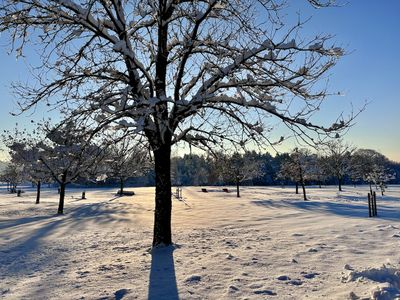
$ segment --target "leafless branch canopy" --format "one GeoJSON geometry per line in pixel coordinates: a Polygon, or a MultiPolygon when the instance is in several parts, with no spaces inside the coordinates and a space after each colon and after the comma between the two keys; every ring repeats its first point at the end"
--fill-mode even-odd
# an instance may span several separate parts
{"type": "MultiPolygon", "coordinates": [[[[284,1],[274,0],[200,0],[196,1],[178,0],[91,0],[87,1],[67,0],[3,0],[0,5],[0,31],[9,33],[11,49],[21,56],[29,45],[34,44],[41,55],[42,65],[35,67],[36,83],[30,86],[15,85],[21,110],[25,111],[42,102],[58,107],[70,117],[78,119],[96,129],[129,127],[135,134],[147,136],[153,149],[161,144],[185,141],[196,146],[206,148],[210,144],[221,144],[223,140],[242,145],[250,141],[271,143],[268,134],[271,128],[271,117],[275,117],[308,142],[312,142],[316,135],[334,135],[348,127],[353,119],[340,117],[333,124],[324,126],[311,123],[309,118],[318,108],[329,92],[319,81],[343,54],[343,50],[332,43],[330,36],[317,36],[311,40],[305,41],[298,35],[304,23],[300,22],[289,28],[282,23],[279,13],[284,1]]],[[[333,1],[307,0],[316,8],[332,5],[333,1]]]]}

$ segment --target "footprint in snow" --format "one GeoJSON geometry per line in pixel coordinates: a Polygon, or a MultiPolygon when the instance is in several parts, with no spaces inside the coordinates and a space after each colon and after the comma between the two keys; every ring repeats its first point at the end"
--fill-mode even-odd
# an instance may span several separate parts
{"type": "Polygon", "coordinates": [[[318,250],[314,248],[310,248],[309,247],[308,252],[314,253],[319,251],[318,250]]]}
{"type": "Polygon", "coordinates": [[[191,284],[196,284],[200,282],[201,280],[201,276],[197,275],[193,275],[189,277],[185,280],[186,283],[191,284]]]}
{"type": "Polygon", "coordinates": [[[278,295],[274,292],[270,290],[258,290],[253,292],[255,293],[253,294],[262,295],[268,295],[274,296],[278,295]]]}
{"type": "Polygon", "coordinates": [[[299,280],[291,280],[287,282],[289,284],[298,286],[303,284],[303,281],[299,280]]]}
{"type": "Polygon", "coordinates": [[[282,275],[276,278],[281,281],[285,281],[290,280],[290,277],[286,275],[282,275]]]}
{"type": "Polygon", "coordinates": [[[303,277],[307,279],[311,279],[316,278],[314,277],[320,274],[318,273],[306,273],[302,275],[304,276],[303,277]]]}
{"type": "Polygon", "coordinates": [[[239,288],[235,286],[232,285],[228,287],[228,293],[234,293],[240,290],[239,289],[239,288]]]}
{"type": "Polygon", "coordinates": [[[229,254],[226,256],[226,259],[231,260],[235,258],[233,255],[229,254]]]}
{"type": "Polygon", "coordinates": [[[345,270],[350,270],[351,271],[355,269],[348,264],[345,264],[344,267],[345,270]]]}
{"type": "Polygon", "coordinates": [[[91,273],[88,271],[77,271],[79,272],[75,272],[80,276],[77,277],[82,278],[83,278],[87,276],[89,276],[87,275],[91,273]]]}
{"type": "Polygon", "coordinates": [[[304,236],[304,234],[298,233],[293,233],[292,236],[295,237],[300,237],[304,236]]]}
{"type": "Polygon", "coordinates": [[[115,300],[119,300],[121,299],[131,291],[128,289],[119,289],[121,290],[117,290],[114,294],[115,296],[115,300]]]}

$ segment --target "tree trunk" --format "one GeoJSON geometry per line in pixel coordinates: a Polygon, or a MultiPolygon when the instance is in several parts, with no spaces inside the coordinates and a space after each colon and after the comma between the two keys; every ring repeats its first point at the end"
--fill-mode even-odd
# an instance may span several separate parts
{"type": "Polygon", "coordinates": [[[120,191],[119,192],[120,196],[122,196],[124,191],[124,181],[121,177],[120,179],[120,191]]]}
{"type": "Polygon", "coordinates": [[[171,151],[171,144],[165,144],[153,150],[155,163],[155,183],[156,187],[155,196],[154,231],[153,240],[153,246],[170,245],[172,244],[171,229],[171,213],[172,209],[171,190],[171,163],[170,159],[171,151]]]}
{"type": "Polygon", "coordinates": [[[302,182],[301,185],[302,185],[303,195],[304,201],[307,201],[306,191],[304,182],[302,182]]]}
{"type": "Polygon", "coordinates": [[[296,182],[296,194],[299,194],[298,187],[298,182],[296,182]]]}
{"type": "Polygon", "coordinates": [[[41,183],[40,179],[37,183],[37,191],[36,204],[39,204],[40,202],[41,185],[41,183]]]}
{"type": "Polygon", "coordinates": [[[238,178],[237,180],[236,178],[236,183],[237,195],[238,199],[240,197],[239,182],[238,178]]]}
{"type": "Polygon", "coordinates": [[[65,195],[66,181],[66,175],[64,174],[63,173],[62,178],[60,185],[60,194],[58,210],[58,214],[63,214],[64,204],[65,195]]]}
{"type": "Polygon", "coordinates": [[[342,178],[340,177],[338,177],[339,191],[342,191],[342,178]]]}
{"type": "Polygon", "coordinates": [[[373,183],[369,182],[370,191],[371,195],[373,194],[372,189],[372,184],[373,183]]]}

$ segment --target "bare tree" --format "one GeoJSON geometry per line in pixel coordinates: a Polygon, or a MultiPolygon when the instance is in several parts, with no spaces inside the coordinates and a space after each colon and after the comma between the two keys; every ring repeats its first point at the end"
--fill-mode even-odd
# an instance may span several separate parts
{"type": "Polygon", "coordinates": [[[12,131],[5,131],[2,135],[3,144],[8,148],[12,164],[16,163],[21,165],[25,179],[30,181],[37,186],[36,204],[40,203],[41,186],[43,182],[51,180],[50,174],[39,159],[39,151],[36,144],[40,141],[37,136],[24,130],[20,131],[17,127],[12,131]]]}
{"type": "Polygon", "coordinates": [[[75,123],[71,121],[56,127],[41,126],[46,137],[34,145],[38,151],[38,159],[54,180],[59,184],[60,190],[60,194],[58,210],[58,214],[63,214],[64,210],[64,205],[66,186],[79,178],[89,174],[95,174],[94,169],[99,166],[104,157],[104,149],[91,142],[87,135],[81,128],[77,128],[75,123]]]}
{"type": "Polygon", "coordinates": [[[312,168],[311,172],[312,180],[315,180],[318,184],[320,189],[322,187],[322,183],[324,183],[328,178],[330,174],[329,173],[329,167],[326,157],[320,154],[320,153],[318,154],[313,154],[312,157],[312,164],[311,168],[312,168]]]}
{"type": "Polygon", "coordinates": [[[131,177],[136,177],[144,175],[151,167],[150,159],[148,153],[145,148],[129,137],[125,135],[117,143],[109,145],[106,151],[107,153],[105,158],[103,161],[106,177],[118,179],[120,184],[120,189],[118,194],[122,196],[124,195],[124,188],[126,180],[131,177]]]}
{"type": "Polygon", "coordinates": [[[357,149],[352,156],[351,164],[352,166],[352,179],[361,179],[368,183],[370,188],[370,192],[372,193],[372,184],[375,184],[377,186],[382,184],[384,186],[385,183],[394,177],[394,172],[388,169],[387,167],[389,160],[382,154],[374,150],[370,149],[357,149]]]}
{"type": "Polygon", "coordinates": [[[296,183],[296,194],[298,194],[298,183],[302,186],[303,195],[303,199],[306,201],[307,200],[306,189],[305,190],[306,181],[312,179],[314,174],[313,173],[314,167],[313,169],[314,162],[311,153],[308,149],[301,149],[295,148],[290,154],[288,160],[284,161],[279,172],[279,177],[288,179],[296,183]]]}
{"type": "Polygon", "coordinates": [[[37,186],[36,200],[36,204],[40,203],[41,186],[43,182],[51,180],[50,172],[46,169],[41,161],[40,162],[39,152],[35,145],[29,145],[29,143],[23,143],[15,141],[9,146],[10,151],[11,161],[19,161],[23,167],[23,171],[27,179],[37,186]]]}
{"type": "Polygon", "coordinates": [[[25,179],[23,171],[23,167],[21,164],[17,163],[8,163],[6,167],[2,172],[1,176],[1,180],[7,182],[7,183],[9,187],[9,191],[12,193],[17,193],[17,186],[25,179]]]}
{"type": "Polygon", "coordinates": [[[233,153],[232,155],[220,154],[216,157],[214,167],[217,167],[218,172],[225,182],[234,182],[236,186],[236,193],[237,197],[240,197],[240,183],[263,175],[263,162],[259,159],[252,157],[251,153],[246,153],[242,154],[238,153],[233,153]]]}
{"type": "MultiPolygon", "coordinates": [[[[326,88],[316,84],[343,54],[343,50],[332,43],[329,35],[316,37],[310,40],[300,38],[300,30],[304,23],[299,22],[293,26],[285,26],[280,12],[285,6],[285,1],[210,0],[198,1],[166,0],[57,1],[53,0],[3,0],[0,5],[0,32],[8,32],[11,45],[18,55],[23,55],[24,46],[35,44],[40,52],[43,64],[37,67],[37,84],[28,87],[15,86],[22,111],[28,110],[42,101],[62,109],[69,118],[84,120],[94,133],[112,125],[131,127],[134,132],[147,138],[154,156],[156,190],[153,246],[171,244],[171,146],[180,141],[205,149],[229,143],[241,146],[254,142],[263,145],[273,143],[268,134],[272,128],[267,122],[274,116],[308,143],[313,143],[319,135],[336,135],[350,124],[351,119],[338,118],[330,125],[314,125],[310,119],[327,95],[326,88]]],[[[315,7],[329,6],[333,1],[307,0],[315,7]]]]}
{"type": "Polygon", "coordinates": [[[326,161],[326,165],[330,173],[335,176],[338,182],[338,187],[339,191],[342,191],[342,186],[343,180],[345,175],[349,173],[351,169],[351,154],[355,151],[355,147],[351,146],[350,144],[346,143],[341,139],[336,139],[338,140],[333,140],[327,143],[325,148],[326,158],[325,156],[326,161]]]}

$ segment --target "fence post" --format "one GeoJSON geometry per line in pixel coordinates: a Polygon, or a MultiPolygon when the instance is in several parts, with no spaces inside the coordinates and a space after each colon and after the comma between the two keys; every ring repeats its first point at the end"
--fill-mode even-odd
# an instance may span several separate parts
{"type": "Polygon", "coordinates": [[[376,197],[376,193],[374,190],[373,194],[374,204],[374,216],[377,216],[377,208],[376,197]]]}
{"type": "Polygon", "coordinates": [[[369,217],[372,217],[371,201],[371,195],[372,194],[368,193],[368,203],[369,217]]]}

